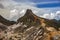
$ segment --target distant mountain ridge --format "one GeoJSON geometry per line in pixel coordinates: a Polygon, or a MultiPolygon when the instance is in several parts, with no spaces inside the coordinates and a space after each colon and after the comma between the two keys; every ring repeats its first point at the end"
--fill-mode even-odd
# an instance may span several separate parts
{"type": "Polygon", "coordinates": [[[4,18],[0,15],[0,23],[1,23],[8,26],[15,24],[17,22],[11,21],[10,21],[4,18]]]}

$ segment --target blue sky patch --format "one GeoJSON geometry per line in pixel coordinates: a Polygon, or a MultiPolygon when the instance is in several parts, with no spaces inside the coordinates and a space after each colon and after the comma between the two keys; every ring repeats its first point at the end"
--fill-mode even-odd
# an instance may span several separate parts
{"type": "Polygon", "coordinates": [[[49,3],[45,4],[37,4],[36,7],[40,8],[44,8],[55,7],[60,7],[60,3],[49,3]]]}

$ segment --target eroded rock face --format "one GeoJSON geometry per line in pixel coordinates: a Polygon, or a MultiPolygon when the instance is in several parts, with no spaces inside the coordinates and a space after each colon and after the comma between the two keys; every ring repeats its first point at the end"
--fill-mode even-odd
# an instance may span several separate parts
{"type": "MultiPolygon", "coordinates": [[[[60,31],[58,31],[54,29],[51,31],[47,30],[43,30],[45,29],[40,26],[36,26],[38,27],[34,26],[29,27],[26,25],[24,25],[20,23],[20,26],[19,24],[15,24],[10,27],[10,29],[8,29],[5,31],[3,31],[0,37],[3,38],[5,40],[59,40],[60,38],[60,31]],[[16,25],[18,26],[15,26],[16,25]],[[15,27],[17,28],[14,28],[15,27]],[[1,37],[1,36],[2,36],[3,37],[1,37]]],[[[51,28],[50,27],[50,29],[51,29],[51,28]]]]}
{"type": "Polygon", "coordinates": [[[59,32],[55,33],[57,32],[50,32],[52,33],[48,33],[44,35],[44,40],[60,40],[60,36],[57,35],[60,35],[60,33],[59,32]]]}
{"type": "MultiPolygon", "coordinates": [[[[33,26],[29,27],[29,28],[25,26],[27,25],[24,25],[20,24],[19,28],[18,26],[14,26],[14,25],[9,28],[6,29],[6,31],[1,32],[1,36],[0,37],[4,39],[5,40],[12,40],[10,39],[15,40],[36,40],[41,39],[42,40],[43,35],[44,33],[44,29],[42,27],[38,26],[39,27],[33,26]],[[12,28],[15,27],[17,28],[12,28]]],[[[18,25],[17,23],[16,25],[18,25]]]]}
{"type": "Polygon", "coordinates": [[[60,35],[54,35],[56,36],[52,37],[52,40],[60,40],[60,35]]]}

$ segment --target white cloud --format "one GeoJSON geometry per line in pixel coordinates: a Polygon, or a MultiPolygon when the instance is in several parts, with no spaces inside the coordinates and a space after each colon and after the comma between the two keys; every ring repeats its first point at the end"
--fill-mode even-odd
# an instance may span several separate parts
{"type": "MultiPolygon", "coordinates": [[[[60,18],[60,11],[57,11],[56,14],[55,19],[59,20],[60,18]]],[[[54,13],[54,15],[55,15],[55,14],[54,13]]]]}
{"type": "Polygon", "coordinates": [[[6,7],[17,4],[17,3],[12,0],[0,0],[0,3],[4,5],[4,7],[6,7]]]}
{"type": "Polygon", "coordinates": [[[60,18],[60,11],[56,11],[55,13],[45,14],[44,14],[40,16],[48,19],[55,19],[59,20],[60,18]]]}
{"type": "Polygon", "coordinates": [[[56,14],[59,15],[60,15],[60,11],[57,11],[56,14]]]}
{"type": "Polygon", "coordinates": [[[12,22],[12,20],[17,21],[17,19],[24,15],[24,14],[26,10],[22,10],[20,11],[16,9],[12,9],[14,10],[10,10],[10,17],[9,18],[12,22]]]}
{"type": "Polygon", "coordinates": [[[57,16],[53,14],[55,13],[49,13],[51,14],[46,13],[48,14],[43,14],[41,17],[48,19],[54,19],[54,17],[57,16]]]}
{"type": "Polygon", "coordinates": [[[15,17],[18,13],[19,12],[15,9],[14,9],[10,11],[10,20],[14,15],[15,17]]]}
{"type": "Polygon", "coordinates": [[[49,14],[45,14],[41,15],[41,17],[48,18],[50,17],[49,14]]]}
{"type": "Polygon", "coordinates": [[[24,14],[26,11],[27,10],[24,10],[20,11],[20,14],[24,14]]]}

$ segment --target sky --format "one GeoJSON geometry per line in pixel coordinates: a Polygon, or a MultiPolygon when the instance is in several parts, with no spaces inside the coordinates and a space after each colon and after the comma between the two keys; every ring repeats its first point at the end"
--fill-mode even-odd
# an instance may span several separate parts
{"type": "Polygon", "coordinates": [[[5,12],[4,13],[0,13],[0,15],[4,16],[7,19],[16,21],[19,17],[23,16],[25,13],[26,12],[26,9],[31,9],[35,15],[36,14],[36,15],[44,18],[47,18],[47,19],[56,19],[59,20],[60,19],[60,0],[0,0],[0,10],[4,11],[5,10],[5,12]],[[8,10],[8,14],[6,10],[8,10]],[[7,14],[8,16],[6,16],[7,14]],[[5,14],[5,15],[2,15],[5,14]],[[3,10],[2,9],[3,9],[3,10]],[[6,12],[6,13],[5,12],[6,12]]]}
{"type": "Polygon", "coordinates": [[[25,1],[21,0],[15,0],[13,1],[20,2],[20,1],[22,2],[26,1],[24,2],[31,2],[36,3],[36,7],[43,8],[48,7],[46,8],[51,7],[60,7],[59,3],[60,5],[60,0],[23,0],[25,1]],[[42,3],[42,4],[41,5],[41,3],[42,3]]]}

